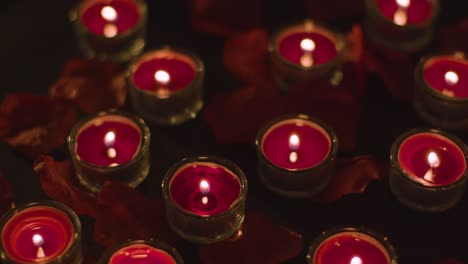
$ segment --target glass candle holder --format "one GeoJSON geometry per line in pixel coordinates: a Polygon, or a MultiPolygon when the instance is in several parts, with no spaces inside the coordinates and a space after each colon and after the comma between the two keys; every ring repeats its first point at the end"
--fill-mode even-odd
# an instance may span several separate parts
{"type": "Polygon", "coordinates": [[[454,206],[457,202],[462,197],[468,176],[467,165],[468,150],[464,143],[458,138],[441,130],[431,129],[414,129],[400,135],[393,144],[391,149],[390,158],[390,173],[389,182],[391,190],[397,199],[404,205],[416,210],[430,212],[438,212],[446,210],[454,206]]]}
{"type": "Polygon", "coordinates": [[[0,255],[1,263],[8,264],[40,263],[49,264],[82,264],[81,239],[81,225],[78,216],[68,207],[60,203],[53,201],[40,201],[13,208],[3,216],[0,221],[1,232],[0,255]]]}
{"type": "Polygon", "coordinates": [[[256,139],[256,145],[258,160],[258,171],[261,178],[266,187],[275,193],[288,197],[309,197],[319,193],[328,185],[332,174],[333,166],[338,148],[338,140],[334,130],[321,121],[303,114],[291,114],[278,117],[267,124],[258,133],[256,139]]]}
{"type": "Polygon", "coordinates": [[[185,239],[193,242],[204,243],[210,243],[219,241],[229,237],[238,231],[244,220],[245,212],[245,204],[247,192],[247,181],[243,172],[234,163],[221,158],[209,156],[197,156],[180,160],[170,168],[162,182],[162,189],[169,223],[175,232],[185,239]]]}
{"type": "Polygon", "coordinates": [[[345,41],[342,35],[335,32],[311,20],[305,20],[305,21],[284,27],[279,30],[270,38],[269,49],[272,66],[273,76],[281,90],[287,91],[290,85],[303,81],[307,81],[321,79],[330,79],[340,68],[343,60],[343,56],[345,48],[345,41]]]}
{"type": "Polygon", "coordinates": [[[149,172],[150,168],[150,132],[143,120],[136,116],[123,111],[110,110],[81,120],[74,126],[67,139],[69,150],[74,166],[75,172],[82,185],[92,192],[98,192],[101,188],[104,182],[108,179],[118,180],[126,183],[133,188],[137,186],[145,179],[149,172]]]}
{"type": "Polygon", "coordinates": [[[307,264],[334,264],[341,263],[360,264],[364,263],[381,264],[398,264],[398,258],[394,248],[390,243],[387,237],[365,228],[345,227],[347,228],[335,228],[321,233],[310,245],[307,255],[307,264]]]}
{"type": "Polygon", "coordinates": [[[200,58],[190,52],[166,46],[166,47],[146,53],[137,59],[130,65],[127,78],[130,89],[130,95],[132,104],[135,111],[146,120],[153,123],[165,125],[174,125],[182,123],[196,117],[203,105],[202,93],[203,91],[204,65],[200,58]]]}
{"type": "Polygon", "coordinates": [[[98,264],[142,264],[146,263],[169,264],[183,264],[184,262],[178,252],[173,248],[161,241],[151,239],[149,240],[130,240],[115,246],[104,253],[104,255],[99,259],[98,264]]]}
{"type": "Polygon", "coordinates": [[[70,13],[70,20],[73,25],[80,50],[85,56],[95,58],[118,61],[127,61],[140,54],[145,46],[146,31],[147,9],[146,2],[142,0],[82,0],[70,13]]]}
{"type": "Polygon", "coordinates": [[[468,128],[468,61],[463,53],[459,52],[451,54],[444,54],[422,58],[415,71],[415,90],[413,100],[413,105],[420,116],[426,121],[435,126],[447,129],[459,129],[468,128]]]}
{"type": "Polygon", "coordinates": [[[439,0],[366,0],[366,16],[364,24],[364,28],[369,39],[374,42],[390,48],[407,52],[415,52],[427,46],[432,40],[434,31],[434,27],[439,11],[439,0]]]}

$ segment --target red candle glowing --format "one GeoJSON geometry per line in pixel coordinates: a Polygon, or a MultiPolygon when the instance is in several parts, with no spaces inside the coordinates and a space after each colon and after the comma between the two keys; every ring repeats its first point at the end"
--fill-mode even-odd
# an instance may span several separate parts
{"type": "Polygon", "coordinates": [[[410,24],[414,24],[423,23],[427,21],[431,18],[433,10],[432,4],[430,0],[376,0],[378,9],[379,9],[383,16],[392,21],[396,24],[401,26],[410,24]]]}
{"type": "Polygon", "coordinates": [[[330,152],[331,146],[330,138],[324,129],[314,122],[302,119],[291,119],[277,123],[266,132],[261,145],[264,154],[269,161],[278,166],[290,170],[300,170],[313,167],[320,163],[327,157],[330,152]]]}
{"type": "Polygon", "coordinates": [[[205,216],[213,216],[227,211],[238,198],[241,192],[241,187],[239,179],[234,173],[225,167],[218,164],[207,162],[193,162],[185,165],[176,171],[169,187],[171,196],[175,203],[184,209],[198,215],[205,216]]]}
{"type": "Polygon", "coordinates": [[[398,154],[398,159],[401,169],[413,179],[427,186],[438,186],[449,185],[459,180],[466,170],[466,162],[465,157],[461,149],[453,142],[449,139],[439,134],[426,132],[413,135],[409,137],[401,143],[398,154]]]}
{"type": "Polygon", "coordinates": [[[434,57],[428,60],[423,67],[423,73],[424,79],[430,87],[443,94],[446,96],[453,97],[468,98],[468,63],[465,59],[452,56],[441,56],[437,57],[434,57]]]}
{"type": "Polygon", "coordinates": [[[24,210],[16,214],[10,218],[4,227],[1,237],[4,250],[8,257],[15,263],[28,263],[41,261],[51,261],[64,253],[70,246],[74,240],[74,229],[73,225],[66,214],[57,209],[46,206],[36,206],[24,210]]]}
{"type": "Polygon", "coordinates": [[[390,264],[390,258],[383,245],[374,238],[366,234],[358,232],[343,232],[331,236],[324,240],[317,248],[312,256],[313,264],[364,264],[368,263],[377,264],[390,264]]]}
{"type": "Polygon", "coordinates": [[[175,264],[177,263],[173,257],[168,253],[164,250],[158,249],[146,244],[133,244],[126,247],[120,249],[112,255],[107,263],[112,264],[168,264],[175,264]]]}
{"type": "Polygon", "coordinates": [[[132,160],[140,148],[142,137],[141,132],[136,124],[127,118],[115,115],[105,115],[107,116],[97,117],[91,120],[81,127],[76,138],[76,155],[82,160],[88,163],[99,166],[115,166],[126,163],[132,160]]]}
{"type": "Polygon", "coordinates": [[[80,18],[83,24],[91,33],[108,37],[114,37],[120,34],[124,34],[136,26],[141,19],[141,15],[137,4],[131,0],[100,0],[96,1],[88,1],[89,3],[85,4],[81,10],[80,14],[80,18]]]}

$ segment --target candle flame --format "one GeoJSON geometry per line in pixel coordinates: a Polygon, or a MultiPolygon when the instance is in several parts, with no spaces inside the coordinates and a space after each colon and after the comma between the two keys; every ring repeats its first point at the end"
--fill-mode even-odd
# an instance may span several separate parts
{"type": "Polygon", "coordinates": [[[399,7],[404,8],[408,8],[411,3],[411,0],[396,0],[397,3],[399,7]]]}
{"type": "Polygon", "coordinates": [[[208,203],[208,197],[204,196],[205,197],[202,197],[201,201],[203,205],[207,205],[208,203]]]}
{"type": "Polygon", "coordinates": [[[400,8],[398,8],[394,15],[394,23],[398,25],[403,26],[407,24],[407,22],[408,18],[406,9],[400,8]]]}
{"type": "Polygon", "coordinates": [[[289,154],[289,159],[291,163],[296,163],[298,159],[298,155],[296,151],[295,153],[294,151],[289,154]]]}
{"type": "Polygon", "coordinates": [[[201,182],[200,180],[199,187],[200,191],[204,194],[208,193],[210,190],[210,186],[208,182],[209,181],[203,180],[201,182]]]}
{"type": "Polygon", "coordinates": [[[361,264],[363,263],[361,258],[356,256],[352,258],[350,262],[350,264],[361,264]]]}
{"type": "Polygon", "coordinates": [[[169,73],[163,70],[159,70],[155,72],[154,77],[156,81],[157,82],[162,85],[167,85],[170,81],[171,78],[170,77],[169,73]]]}
{"type": "Polygon", "coordinates": [[[459,80],[459,77],[457,73],[453,71],[447,71],[445,74],[445,80],[447,84],[452,86],[453,85],[457,84],[459,80]]]}
{"type": "Polygon", "coordinates": [[[113,24],[106,24],[103,29],[104,36],[108,38],[111,38],[116,36],[118,32],[117,26],[113,24]]]}
{"type": "Polygon", "coordinates": [[[431,168],[436,168],[440,166],[440,162],[439,158],[435,152],[430,152],[427,157],[428,162],[431,168]]]}
{"type": "Polygon", "coordinates": [[[298,150],[298,149],[300,145],[300,140],[297,134],[293,133],[289,138],[289,146],[290,150],[294,151],[298,150]]]}
{"type": "Polygon", "coordinates": [[[300,64],[305,67],[311,67],[314,63],[313,57],[311,53],[305,53],[301,56],[300,60],[300,64]]]}
{"type": "Polygon", "coordinates": [[[107,153],[108,157],[112,159],[116,157],[117,154],[115,148],[111,147],[109,149],[108,147],[107,153]]]}
{"type": "Polygon", "coordinates": [[[112,131],[108,131],[110,132],[107,132],[104,138],[104,144],[108,147],[112,147],[114,145],[116,137],[115,133],[112,131]]]}
{"type": "Polygon", "coordinates": [[[44,242],[44,240],[42,236],[38,234],[34,234],[36,235],[33,235],[32,240],[34,245],[38,247],[39,247],[43,246],[44,242]]]}
{"type": "Polygon", "coordinates": [[[113,7],[109,6],[104,6],[101,10],[101,16],[107,21],[112,22],[116,20],[117,18],[117,12],[113,7]]]}
{"type": "Polygon", "coordinates": [[[300,43],[301,49],[305,52],[311,52],[316,49],[314,48],[316,47],[315,42],[311,39],[305,38],[307,39],[303,39],[300,43]]]}

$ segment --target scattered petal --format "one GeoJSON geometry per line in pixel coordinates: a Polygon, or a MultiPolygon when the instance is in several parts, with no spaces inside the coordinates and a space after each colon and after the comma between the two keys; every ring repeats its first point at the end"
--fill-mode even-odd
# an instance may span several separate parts
{"type": "Polygon", "coordinates": [[[0,174],[0,217],[10,209],[11,209],[14,203],[14,197],[13,188],[12,186],[6,177],[1,173],[0,174]]]}
{"type": "Polygon", "coordinates": [[[247,212],[244,224],[238,232],[231,238],[218,243],[203,245],[200,248],[200,256],[204,264],[216,264],[220,263],[227,264],[235,264],[239,263],[250,264],[273,264],[282,263],[287,260],[295,257],[300,254],[302,247],[302,239],[301,235],[284,227],[275,224],[265,217],[257,213],[251,212],[247,212]]]}
{"type": "Polygon", "coordinates": [[[448,52],[461,51],[468,55],[468,19],[466,19],[461,21],[454,25],[453,24],[447,25],[441,28],[438,39],[442,51],[448,52]]]}
{"type": "Polygon", "coordinates": [[[466,262],[464,262],[454,259],[441,259],[437,261],[436,260],[435,264],[466,264],[466,262]]]}
{"type": "Polygon", "coordinates": [[[308,17],[322,21],[339,23],[340,22],[347,22],[353,19],[357,19],[361,18],[364,14],[365,10],[364,0],[349,0],[345,1],[339,0],[330,0],[326,1],[320,0],[305,0],[305,11],[308,17]]]}

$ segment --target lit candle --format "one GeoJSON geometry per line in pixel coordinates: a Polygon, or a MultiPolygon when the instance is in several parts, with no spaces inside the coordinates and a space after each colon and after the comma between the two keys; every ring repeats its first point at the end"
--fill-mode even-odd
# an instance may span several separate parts
{"type": "Polygon", "coordinates": [[[2,218],[1,223],[1,241],[2,259],[8,263],[30,263],[34,262],[47,263],[81,264],[81,228],[79,220],[75,213],[63,205],[56,202],[42,202],[28,205],[13,209],[2,218]]]}
{"type": "Polygon", "coordinates": [[[127,60],[136,55],[143,49],[144,44],[146,21],[146,5],[144,1],[136,0],[84,0],[72,11],[71,18],[75,26],[75,30],[79,41],[80,47],[86,55],[119,60],[127,60]]]}
{"type": "Polygon", "coordinates": [[[70,150],[77,174],[81,182],[92,191],[96,191],[100,189],[100,185],[109,177],[127,182],[130,186],[134,187],[140,183],[146,176],[149,170],[149,131],[143,121],[132,115],[125,112],[114,112],[101,113],[96,116],[83,120],[76,125],[68,138],[70,150]]]}
{"type": "Polygon", "coordinates": [[[468,60],[464,59],[464,54],[458,52],[451,55],[441,55],[423,58],[416,69],[416,80],[414,101],[414,105],[422,118],[434,125],[449,129],[468,128],[468,60]]]}
{"type": "Polygon", "coordinates": [[[310,196],[317,193],[327,186],[330,177],[330,173],[337,149],[337,139],[332,129],[327,126],[318,120],[313,119],[305,115],[288,115],[277,118],[268,124],[258,133],[256,142],[257,146],[257,153],[259,157],[259,169],[261,177],[268,188],[277,193],[288,196],[310,196]]]}
{"type": "Polygon", "coordinates": [[[365,27],[372,41],[397,49],[405,51],[415,51],[420,49],[429,43],[432,38],[435,19],[438,13],[439,7],[439,0],[366,0],[367,12],[365,27]]]}
{"type": "Polygon", "coordinates": [[[270,50],[275,76],[278,80],[280,85],[284,82],[294,82],[318,79],[327,78],[340,66],[344,47],[344,40],[340,35],[310,20],[303,21],[303,23],[292,25],[278,31],[274,36],[270,44],[270,50]]]}
{"type": "Polygon", "coordinates": [[[211,157],[195,157],[180,161],[170,168],[163,182],[163,190],[169,222],[175,231],[185,238],[197,242],[215,242],[228,237],[238,230],[243,221],[246,194],[247,190],[247,182],[242,172],[235,164],[223,159],[211,157]]]}
{"type": "Polygon", "coordinates": [[[346,228],[337,228],[323,233],[314,241],[309,249],[307,257],[308,264],[364,264],[368,263],[377,264],[394,264],[398,263],[398,259],[394,250],[388,239],[366,229],[346,228]]]}
{"type": "Polygon", "coordinates": [[[147,264],[151,263],[164,264],[180,264],[184,263],[177,251],[161,241],[147,240],[131,240],[116,246],[105,253],[100,259],[98,263],[101,264],[147,264]]]}
{"type": "Polygon", "coordinates": [[[203,104],[202,97],[202,85],[204,73],[204,67],[202,61],[194,55],[182,50],[167,47],[162,49],[152,51],[141,56],[135,63],[130,66],[129,73],[128,83],[130,87],[130,94],[135,111],[145,119],[155,123],[164,124],[178,124],[194,118],[200,110],[203,104]]]}
{"type": "Polygon", "coordinates": [[[467,174],[466,166],[467,152],[466,146],[457,138],[444,132],[433,130],[414,130],[405,133],[396,140],[392,149],[391,157],[392,167],[390,181],[390,185],[397,198],[406,205],[416,209],[430,211],[439,211],[447,209],[454,205],[460,197],[463,192],[464,183],[466,182],[467,174]]]}

